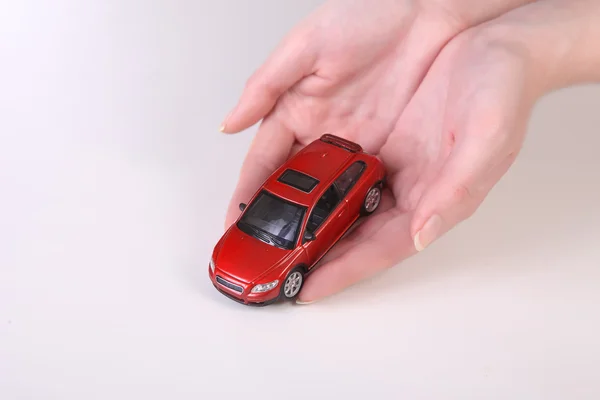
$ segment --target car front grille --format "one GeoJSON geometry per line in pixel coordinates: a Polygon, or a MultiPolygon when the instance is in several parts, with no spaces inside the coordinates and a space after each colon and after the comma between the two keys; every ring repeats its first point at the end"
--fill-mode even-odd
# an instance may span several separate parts
{"type": "Polygon", "coordinates": [[[243,292],[243,288],[240,286],[232,283],[224,279],[217,275],[216,277],[216,281],[221,285],[228,288],[241,294],[243,292]]]}

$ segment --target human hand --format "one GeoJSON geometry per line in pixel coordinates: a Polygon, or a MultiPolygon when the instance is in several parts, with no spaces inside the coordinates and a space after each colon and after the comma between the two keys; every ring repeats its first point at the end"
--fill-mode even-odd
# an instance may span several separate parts
{"type": "MultiPolygon", "coordinates": [[[[323,261],[323,265],[309,277],[300,296],[301,301],[313,301],[331,294],[396,263],[425,247],[453,226],[473,213],[485,196],[514,160],[522,142],[525,123],[537,94],[535,86],[527,84],[523,58],[508,45],[497,44],[493,29],[475,28],[446,43],[464,29],[505,12],[509,4],[492,2],[476,19],[473,12],[468,13],[470,20],[461,20],[456,8],[450,14],[436,2],[413,3],[386,0],[373,9],[371,1],[330,2],[298,26],[251,79],[238,105],[226,120],[222,130],[237,133],[264,118],[244,164],[227,216],[226,227],[238,216],[237,204],[249,198],[263,181],[294,151],[328,131],[358,142],[369,152],[379,154],[390,175],[390,189],[380,210],[334,248],[323,261]]],[[[480,2],[470,2],[468,11],[480,2]]]]}
{"type": "Polygon", "coordinates": [[[477,0],[427,0],[420,2],[396,0],[381,0],[375,8],[370,0],[334,0],[327,3],[293,30],[283,41],[267,61],[249,80],[239,103],[225,120],[221,130],[230,133],[239,132],[265,118],[244,163],[238,184],[227,214],[226,228],[237,218],[239,201],[248,198],[256,189],[293,151],[317,138],[326,131],[355,140],[368,150],[375,153],[380,150],[437,54],[448,41],[462,30],[526,2],[527,0],[493,0],[483,5],[477,0]]]}

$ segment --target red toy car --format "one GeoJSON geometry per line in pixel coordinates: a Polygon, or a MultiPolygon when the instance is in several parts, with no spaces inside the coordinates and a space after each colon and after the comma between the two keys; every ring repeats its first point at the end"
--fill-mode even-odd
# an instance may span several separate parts
{"type": "Polygon", "coordinates": [[[280,299],[294,299],[300,291],[306,275],[327,252],[361,216],[373,213],[379,205],[385,178],[385,168],[379,159],[364,152],[360,145],[333,135],[326,134],[303,149],[290,159],[270,176],[251,199],[248,206],[240,204],[242,214],[223,236],[215,247],[209,266],[209,276],[214,285],[221,293],[234,300],[247,305],[268,305],[280,299]]]}

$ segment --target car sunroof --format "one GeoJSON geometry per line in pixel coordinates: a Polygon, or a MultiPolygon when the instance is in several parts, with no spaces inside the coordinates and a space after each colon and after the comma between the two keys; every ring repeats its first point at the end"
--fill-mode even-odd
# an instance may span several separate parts
{"type": "Polygon", "coordinates": [[[304,192],[309,193],[315,188],[319,181],[307,175],[297,171],[288,169],[279,177],[278,181],[288,185],[304,192]]]}

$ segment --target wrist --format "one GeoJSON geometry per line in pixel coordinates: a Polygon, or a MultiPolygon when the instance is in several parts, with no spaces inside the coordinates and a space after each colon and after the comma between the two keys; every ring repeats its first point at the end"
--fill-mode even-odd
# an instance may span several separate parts
{"type": "Polygon", "coordinates": [[[507,14],[481,27],[482,35],[487,42],[498,44],[510,49],[524,59],[524,65],[528,79],[527,85],[539,96],[547,92],[571,85],[593,81],[600,81],[600,2],[596,0],[547,0],[525,6],[507,14]]]}
{"type": "Polygon", "coordinates": [[[536,0],[432,0],[421,0],[418,2],[420,9],[429,10],[429,13],[436,12],[443,15],[447,20],[455,25],[459,31],[475,26],[498,17],[512,10],[532,2],[536,0]]]}

